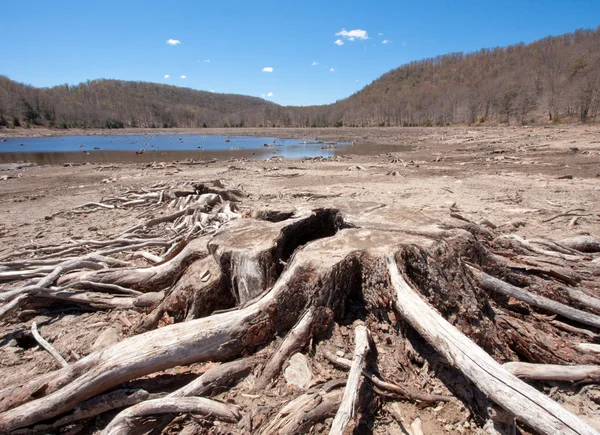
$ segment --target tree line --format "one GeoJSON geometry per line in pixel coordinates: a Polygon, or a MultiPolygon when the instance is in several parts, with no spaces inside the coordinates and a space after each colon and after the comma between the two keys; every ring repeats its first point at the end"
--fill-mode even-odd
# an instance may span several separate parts
{"type": "Polygon", "coordinates": [[[93,80],[74,86],[64,85],[47,88],[35,88],[0,76],[0,128],[43,126],[54,128],[191,127],[280,127],[377,126],[416,126],[489,123],[588,122],[596,120],[600,106],[600,26],[594,30],[578,30],[573,33],[545,38],[527,45],[522,43],[502,48],[484,49],[470,54],[454,53],[409,63],[387,73],[350,97],[330,105],[297,107],[283,107],[259,98],[230,94],[220,94],[152,83],[111,80],[93,80]]]}

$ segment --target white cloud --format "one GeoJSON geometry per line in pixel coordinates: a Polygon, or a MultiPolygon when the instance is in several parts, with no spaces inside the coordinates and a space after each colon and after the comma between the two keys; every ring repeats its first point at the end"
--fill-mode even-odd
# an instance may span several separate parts
{"type": "Polygon", "coordinates": [[[267,96],[263,93],[261,93],[260,97],[261,95],[261,99],[262,97],[263,99],[267,96]]]}
{"type": "Polygon", "coordinates": [[[166,79],[170,78],[170,76],[171,75],[167,74],[165,75],[164,76],[165,80],[166,79]]]}
{"type": "Polygon", "coordinates": [[[176,45],[181,44],[181,41],[176,39],[170,39],[166,41],[167,44],[175,46],[176,45]]]}
{"type": "Polygon", "coordinates": [[[204,60],[205,63],[209,63],[212,61],[209,59],[204,60]]]}
{"type": "Polygon", "coordinates": [[[182,79],[186,79],[186,75],[181,75],[180,78],[182,79]]]}
{"type": "Polygon", "coordinates": [[[334,72],[335,70],[333,67],[329,69],[330,72],[334,72]]]}
{"type": "Polygon", "coordinates": [[[384,39],[382,42],[382,44],[388,44],[392,42],[393,41],[387,40],[389,39],[384,39]]]}
{"type": "Polygon", "coordinates": [[[315,61],[313,61],[311,65],[312,66],[317,66],[319,63],[315,61]]]}
{"type": "Polygon", "coordinates": [[[269,92],[267,95],[267,97],[272,97],[274,95],[273,92],[269,92]]]}
{"type": "Polygon", "coordinates": [[[357,79],[356,82],[357,82],[361,81],[357,79]]]}
{"type": "Polygon", "coordinates": [[[346,29],[342,29],[342,30],[334,35],[339,36],[341,36],[351,41],[353,41],[356,39],[364,40],[369,39],[367,31],[360,29],[356,29],[348,31],[346,29]]]}
{"type": "Polygon", "coordinates": [[[273,67],[264,67],[262,70],[262,72],[266,72],[271,73],[274,71],[273,67]]]}
{"type": "Polygon", "coordinates": [[[379,32],[381,33],[378,33],[378,36],[383,36],[383,33],[379,32]]]}
{"type": "Polygon", "coordinates": [[[338,40],[334,41],[334,44],[338,44],[336,45],[340,46],[344,45],[344,42],[340,39],[336,39],[338,40]]]}
{"type": "Polygon", "coordinates": [[[215,90],[209,90],[209,92],[214,93],[215,93],[215,90]]]}

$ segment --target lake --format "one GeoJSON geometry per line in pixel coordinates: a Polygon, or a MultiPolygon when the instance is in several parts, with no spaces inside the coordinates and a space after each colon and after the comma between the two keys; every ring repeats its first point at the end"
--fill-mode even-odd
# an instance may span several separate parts
{"type": "Polygon", "coordinates": [[[281,156],[287,158],[330,157],[347,147],[349,143],[328,144],[313,140],[293,139],[280,139],[267,137],[230,136],[208,135],[178,135],[158,134],[156,135],[129,135],[65,136],[34,138],[13,138],[0,140],[0,163],[10,163],[20,161],[30,161],[39,164],[58,164],[66,162],[153,161],[193,158],[197,160],[206,160],[214,158],[225,159],[234,157],[263,158],[274,156],[281,156]]]}

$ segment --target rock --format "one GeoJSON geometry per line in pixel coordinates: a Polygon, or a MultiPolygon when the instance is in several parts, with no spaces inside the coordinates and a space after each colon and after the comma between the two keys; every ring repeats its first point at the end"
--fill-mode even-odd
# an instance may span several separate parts
{"type": "Polygon", "coordinates": [[[96,351],[101,350],[119,342],[119,336],[118,331],[114,328],[107,328],[101,333],[93,344],[92,349],[96,351]]]}
{"type": "Polygon", "coordinates": [[[313,378],[313,374],[308,359],[302,353],[296,353],[290,358],[289,365],[284,372],[284,376],[288,384],[293,385],[303,390],[306,390],[310,384],[313,378]]]}

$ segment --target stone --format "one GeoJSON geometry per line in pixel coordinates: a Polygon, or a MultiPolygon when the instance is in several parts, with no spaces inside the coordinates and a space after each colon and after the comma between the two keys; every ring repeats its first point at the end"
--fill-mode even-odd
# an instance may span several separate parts
{"type": "Polygon", "coordinates": [[[100,334],[94,343],[92,347],[93,350],[96,351],[104,349],[110,346],[119,342],[119,336],[118,331],[114,328],[107,328],[100,334]]]}
{"type": "Polygon", "coordinates": [[[304,354],[296,353],[290,358],[288,367],[284,370],[284,376],[288,384],[293,385],[302,390],[306,390],[310,384],[313,378],[313,374],[308,360],[304,354]]]}

